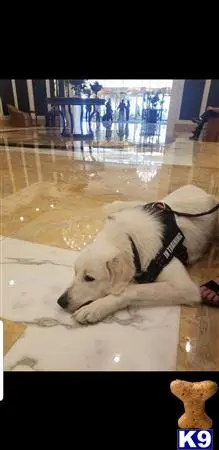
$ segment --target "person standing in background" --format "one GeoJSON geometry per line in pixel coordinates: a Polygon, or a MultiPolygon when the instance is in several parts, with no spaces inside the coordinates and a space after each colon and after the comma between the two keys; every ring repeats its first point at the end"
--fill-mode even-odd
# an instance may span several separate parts
{"type": "Polygon", "coordinates": [[[95,105],[96,118],[96,122],[100,123],[100,105],[95,105]]]}
{"type": "Polygon", "coordinates": [[[123,122],[124,120],[124,116],[126,108],[126,106],[124,100],[123,98],[119,105],[117,109],[119,109],[119,122],[123,122]]]}
{"type": "Polygon", "coordinates": [[[106,104],[106,120],[109,121],[113,122],[113,112],[111,104],[111,99],[109,99],[106,104]]]}
{"type": "Polygon", "coordinates": [[[126,121],[128,122],[129,121],[130,111],[130,102],[131,101],[127,100],[126,111],[126,121]]]}

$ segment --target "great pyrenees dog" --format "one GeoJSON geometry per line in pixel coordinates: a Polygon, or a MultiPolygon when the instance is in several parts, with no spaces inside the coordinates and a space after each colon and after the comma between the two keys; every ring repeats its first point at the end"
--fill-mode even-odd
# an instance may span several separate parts
{"type": "MultiPolygon", "coordinates": [[[[200,303],[201,299],[199,287],[192,281],[183,263],[177,257],[173,257],[169,263],[163,268],[155,281],[138,285],[135,280],[136,268],[134,259],[132,241],[134,242],[139,258],[142,270],[146,271],[150,263],[156,256],[162,247],[164,227],[159,215],[143,208],[144,202],[116,202],[105,206],[106,220],[102,230],[97,234],[93,242],[86,247],[79,255],[75,263],[75,275],[71,285],[58,300],[58,304],[63,308],[72,313],[78,322],[84,324],[101,321],[109,315],[130,305],[145,307],[172,305],[196,305],[200,303]]],[[[185,238],[183,245],[187,248],[188,259],[186,263],[192,264],[201,258],[212,242],[218,230],[218,211],[209,215],[196,218],[191,218],[175,216],[176,222],[185,238]]],[[[189,213],[201,213],[209,210],[217,204],[216,200],[198,187],[190,185],[179,188],[161,200],[174,210],[189,213]]]]}

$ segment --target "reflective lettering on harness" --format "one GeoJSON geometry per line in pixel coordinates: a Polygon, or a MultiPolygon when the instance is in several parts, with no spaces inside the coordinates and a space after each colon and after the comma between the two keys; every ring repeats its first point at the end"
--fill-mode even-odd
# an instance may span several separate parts
{"type": "Polygon", "coordinates": [[[166,258],[167,260],[170,256],[170,255],[168,251],[169,250],[165,250],[164,255],[166,258]]]}
{"type": "Polygon", "coordinates": [[[171,253],[173,253],[174,250],[178,244],[182,239],[183,237],[181,233],[178,233],[171,243],[169,245],[165,251],[164,250],[164,255],[166,258],[167,259],[169,258],[171,253]]]}

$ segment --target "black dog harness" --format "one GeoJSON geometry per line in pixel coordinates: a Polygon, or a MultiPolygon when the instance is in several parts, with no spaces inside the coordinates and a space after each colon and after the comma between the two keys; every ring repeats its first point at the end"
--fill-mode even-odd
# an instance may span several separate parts
{"type": "Polygon", "coordinates": [[[178,258],[184,265],[188,262],[188,253],[186,248],[183,244],[185,237],[176,222],[174,213],[168,205],[161,202],[146,204],[143,209],[157,215],[164,225],[164,233],[162,241],[162,247],[154,258],[150,263],[146,271],[142,271],[139,253],[134,241],[129,234],[129,239],[131,244],[136,272],[135,275],[135,281],[140,284],[149,283],[155,281],[160,273],[168,264],[172,259],[174,257],[178,258]]]}

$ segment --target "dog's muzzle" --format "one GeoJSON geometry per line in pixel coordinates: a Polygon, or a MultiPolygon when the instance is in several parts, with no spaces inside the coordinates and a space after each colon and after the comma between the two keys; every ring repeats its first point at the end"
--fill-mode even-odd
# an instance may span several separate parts
{"type": "MultiPolygon", "coordinates": [[[[61,295],[57,301],[58,305],[64,309],[67,309],[69,305],[69,300],[67,291],[65,292],[63,292],[65,293],[61,295]]],[[[84,306],[88,305],[88,304],[92,303],[92,301],[88,301],[79,306],[73,309],[76,311],[84,306]]]]}
{"type": "Polygon", "coordinates": [[[60,306],[64,309],[66,309],[68,306],[69,305],[68,296],[67,292],[65,292],[65,293],[61,295],[57,301],[57,302],[59,305],[60,306]]]}

